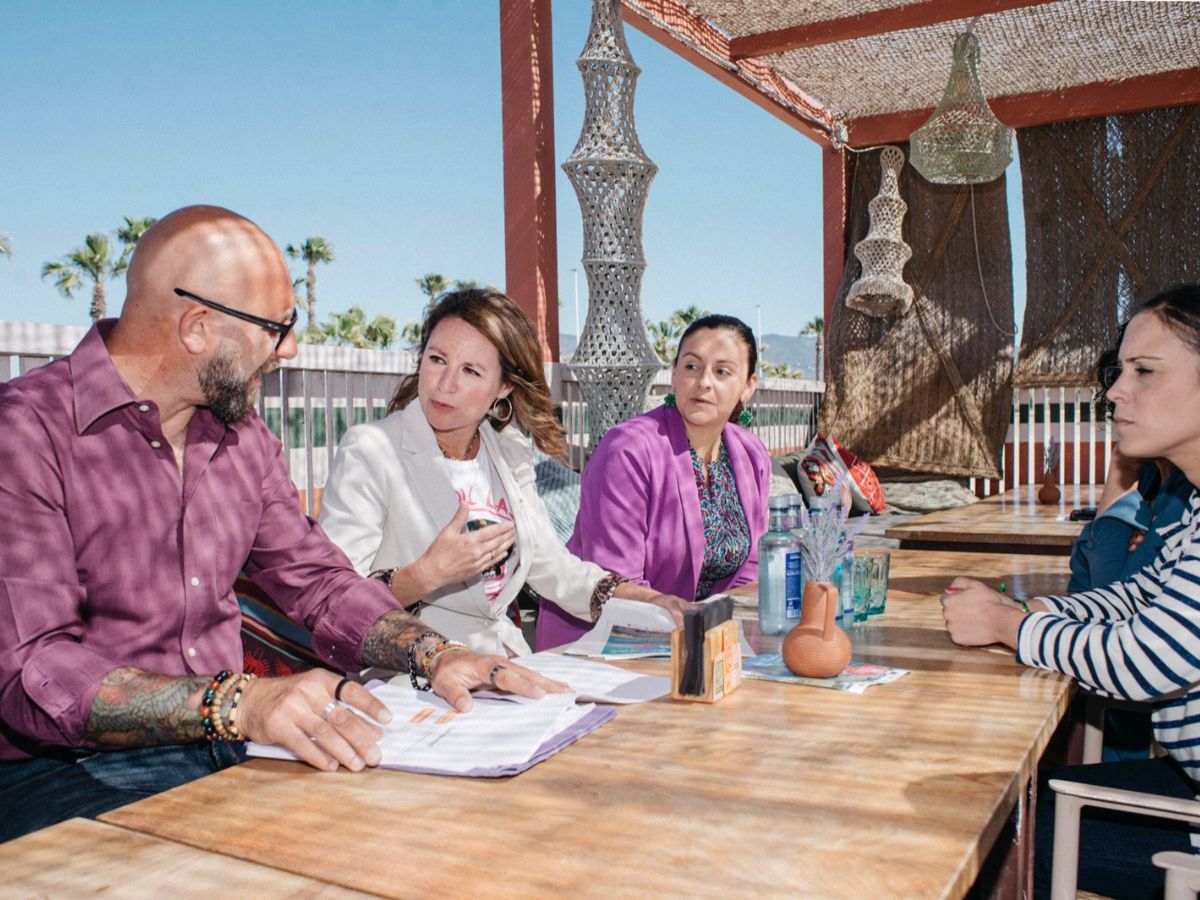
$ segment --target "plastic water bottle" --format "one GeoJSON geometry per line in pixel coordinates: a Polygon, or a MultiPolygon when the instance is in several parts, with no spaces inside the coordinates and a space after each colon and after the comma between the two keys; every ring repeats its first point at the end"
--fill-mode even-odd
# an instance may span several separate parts
{"type": "Polygon", "coordinates": [[[794,531],[800,527],[802,520],[801,513],[804,507],[802,496],[797,493],[784,495],[788,501],[789,515],[788,528],[794,531]]]}
{"type": "Polygon", "coordinates": [[[787,527],[788,501],[786,497],[772,497],[769,501],[769,530],[761,537],[759,545],[759,626],[764,635],[783,635],[799,622],[801,598],[803,588],[799,542],[787,527]]]}

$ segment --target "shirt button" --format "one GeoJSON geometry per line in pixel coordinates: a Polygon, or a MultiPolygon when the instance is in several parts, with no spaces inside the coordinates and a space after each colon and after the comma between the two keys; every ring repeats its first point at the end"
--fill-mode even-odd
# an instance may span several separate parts
{"type": "Polygon", "coordinates": [[[193,647],[188,647],[187,652],[188,656],[194,658],[196,655],[196,649],[193,647]]]}
{"type": "Polygon", "coordinates": [[[200,578],[193,576],[190,580],[191,586],[198,586],[200,583],[200,578]]]}
{"type": "Polygon", "coordinates": [[[144,413],[149,411],[150,409],[149,405],[145,404],[141,404],[137,407],[139,411],[144,413]]]}
{"type": "Polygon", "coordinates": [[[155,449],[159,449],[161,446],[161,442],[157,440],[150,440],[150,446],[155,449]]]}

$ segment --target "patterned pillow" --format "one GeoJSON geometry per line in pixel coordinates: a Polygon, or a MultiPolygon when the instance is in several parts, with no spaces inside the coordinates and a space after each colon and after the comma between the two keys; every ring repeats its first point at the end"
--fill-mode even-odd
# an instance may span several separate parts
{"type": "Polygon", "coordinates": [[[839,444],[831,435],[828,440],[833,444],[851,476],[850,486],[853,497],[853,509],[878,515],[883,513],[886,508],[884,491],[880,482],[870,465],[849,450],[839,444]]]}
{"type": "MultiPolygon", "coordinates": [[[[814,504],[829,504],[828,496],[839,477],[849,470],[839,453],[836,442],[818,433],[806,449],[797,466],[797,479],[806,503],[811,509],[814,504]]],[[[852,479],[845,478],[841,491],[840,505],[849,508],[854,504],[850,484],[852,479]]]]}
{"type": "Polygon", "coordinates": [[[331,668],[314,653],[311,646],[311,636],[304,627],[293,622],[279,609],[266,593],[248,578],[242,576],[237,579],[234,589],[242,613],[243,671],[263,677],[283,677],[316,668],[331,668]]]}

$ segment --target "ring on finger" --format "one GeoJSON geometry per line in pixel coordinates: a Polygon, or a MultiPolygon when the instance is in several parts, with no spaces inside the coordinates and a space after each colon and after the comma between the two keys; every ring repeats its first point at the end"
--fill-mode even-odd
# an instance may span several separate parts
{"type": "Polygon", "coordinates": [[[340,704],[337,700],[331,700],[324,708],[322,712],[322,718],[328,719],[333,712],[337,709],[340,704]]]}
{"type": "Polygon", "coordinates": [[[343,677],[336,686],[334,692],[334,700],[339,703],[342,702],[341,694],[346,685],[353,681],[348,677],[343,677]]]}
{"type": "Polygon", "coordinates": [[[498,663],[492,667],[489,673],[489,683],[492,688],[496,690],[497,686],[496,679],[499,672],[507,667],[500,663],[498,663]]]}

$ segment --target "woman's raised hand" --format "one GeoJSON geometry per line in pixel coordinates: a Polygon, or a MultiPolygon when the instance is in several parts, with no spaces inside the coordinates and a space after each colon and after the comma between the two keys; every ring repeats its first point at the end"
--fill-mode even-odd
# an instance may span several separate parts
{"type": "Polygon", "coordinates": [[[448,524],[435,538],[426,552],[412,564],[412,573],[423,595],[449,584],[465,581],[484,572],[504,559],[515,540],[515,527],[512,522],[494,523],[474,531],[464,531],[470,514],[469,504],[460,501],[458,509],[448,524]]]}

